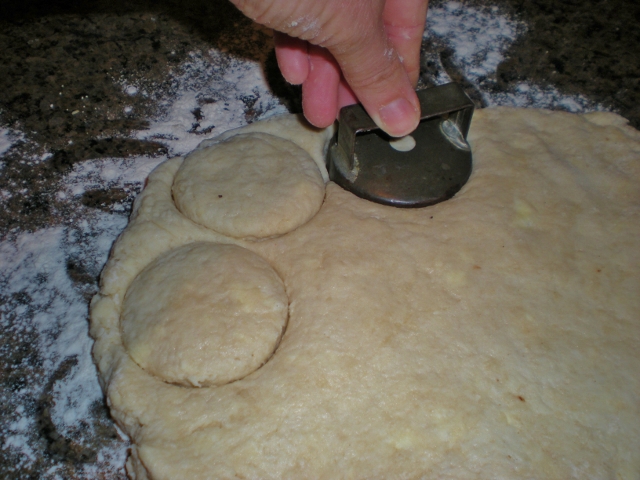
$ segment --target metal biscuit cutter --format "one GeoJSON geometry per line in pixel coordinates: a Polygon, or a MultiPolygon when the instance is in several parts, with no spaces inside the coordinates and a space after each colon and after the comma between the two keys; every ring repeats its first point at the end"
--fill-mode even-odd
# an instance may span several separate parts
{"type": "Polygon", "coordinates": [[[394,140],[383,132],[360,105],[353,105],[342,108],[339,115],[338,131],[329,148],[327,156],[328,169],[331,180],[360,197],[379,203],[399,207],[423,207],[449,199],[457,193],[467,181],[472,171],[472,153],[466,139],[474,109],[473,103],[458,84],[451,83],[426,89],[417,92],[421,109],[421,119],[418,127],[411,135],[415,141],[415,147],[409,151],[397,151],[390,142],[394,140]]]}

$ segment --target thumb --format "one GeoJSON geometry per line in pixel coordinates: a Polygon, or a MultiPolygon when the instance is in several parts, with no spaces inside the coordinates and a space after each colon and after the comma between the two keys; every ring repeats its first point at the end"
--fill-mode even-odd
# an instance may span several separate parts
{"type": "Polygon", "coordinates": [[[327,45],[328,50],[332,53],[341,69],[345,79],[366,110],[379,127],[392,136],[403,136],[412,132],[418,126],[420,115],[420,108],[418,99],[408,75],[396,51],[391,44],[383,27],[365,29],[364,35],[349,38],[336,45],[327,45]]]}

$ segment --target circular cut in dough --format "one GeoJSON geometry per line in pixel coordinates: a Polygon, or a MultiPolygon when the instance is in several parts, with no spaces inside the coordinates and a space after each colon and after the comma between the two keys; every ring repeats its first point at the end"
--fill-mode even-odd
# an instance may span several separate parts
{"type": "Polygon", "coordinates": [[[204,242],[198,242],[177,248],[161,256],[143,270],[128,289],[124,300],[121,324],[124,344],[134,361],[145,370],[168,382],[188,386],[203,386],[220,385],[240,379],[259,368],[272,355],[280,340],[287,322],[288,310],[288,298],[280,278],[267,262],[253,252],[238,246],[204,242]]]}
{"type": "Polygon", "coordinates": [[[182,213],[195,222],[218,232],[237,238],[257,237],[261,238],[284,234],[305,223],[318,212],[324,198],[324,183],[320,172],[310,155],[291,141],[264,133],[250,133],[237,135],[205,149],[195,151],[187,157],[176,175],[172,190],[176,206],[182,213]]]}

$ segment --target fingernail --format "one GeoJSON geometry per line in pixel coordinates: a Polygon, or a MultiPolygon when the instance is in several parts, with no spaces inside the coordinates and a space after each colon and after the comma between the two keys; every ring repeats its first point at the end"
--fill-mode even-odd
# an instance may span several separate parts
{"type": "Polygon", "coordinates": [[[405,98],[399,98],[384,106],[379,109],[379,114],[383,129],[389,134],[393,136],[403,136],[409,134],[417,127],[419,120],[419,113],[409,101],[405,98]]]}

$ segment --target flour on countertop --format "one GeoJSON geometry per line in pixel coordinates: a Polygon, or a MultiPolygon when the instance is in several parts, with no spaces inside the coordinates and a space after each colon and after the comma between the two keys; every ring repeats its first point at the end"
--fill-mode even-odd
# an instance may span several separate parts
{"type": "Polygon", "coordinates": [[[20,136],[20,135],[13,131],[6,128],[0,128],[0,156],[2,156],[16,141],[20,136]]]}
{"type": "MultiPolygon", "coordinates": [[[[5,128],[0,127],[0,159],[15,143],[22,138],[22,135],[18,132],[5,128]]],[[[4,162],[0,160],[0,171],[1,173],[4,166],[4,162]]],[[[2,196],[0,193],[0,199],[2,196]]]]}
{"type": "Polygon", "coordinates": [[[250,103],[253,110],[259,112],[255,119],[262,119],[272,115],[286,113],[286,109],[270,91],[264,73],[261,63],[255,60],[240,60],[227,53],[215,49],[208,52],[191,52],[189,61],[181,67],[181,75],[175,78],[173,82],[174,97],[163,100],[165,113],[158,118],[152,120],[149,128],[137,133],[138,138],[159,141],[167,145],[171,156],[185,154],[191,151],[205,138],[218,135],[227,130],[245,125],[247,104],[250,103]],[[193,115],[197,111],[197,120],[193,115]]]}
{"type": "MultiPolygon", "coordinates": [[[[109,213],[83,206],[80,197],[91,189],[125,188],[138,193],[149,172],[166,158],[186,154],[204,139],[245,124],[248,119],[261,119],[287,110],[269,88],[262,67],[272,47],[269,42],[254,42],[262,46],[255,48],[250,59],[237,57],[228,50],[193,51],[170,79],[171,87],[164,97],[154,98],[162,114],[149,119],[149,128],[135,132],[135,138],[163,143],[168,152],[167,156],[93,159],[76,164],[59,184],[56,198],[66,203],[82,220],[33,232],[15,232],[0,242],[0,335],[13,340],[0,349],[13,348],[11,389],[0,392],[0,452],[10,463],[0,468],[10,475],[38,472],[38,478],[124,478],[123,468],[128,446],[106,415],[95,368],[89,355],[92,343],[88,335],[88,301],[97,288],[94,281],[106,261],[110,247],[127,222],[129,203],[113,204],[109,213]],[[69,472],[59,458],[74,457],[77,470],[69,472]],[[14,351],[24,345],[24,354],[14,351]],[[36,353],[26,346],[37,345],[36,353]]],[[[431,7],[425,36],[443,42],[454,52],[452,60],[488,105],[510,105],[563,108],[574,112],[598,108],[585,98],[563,95],[551,88],[522,83],[510,94],[496,94],[483,87],[485,81],[490,81],[510,44],[525,30],[526,26],[502,14],[495,8],[475,8],[455,1],[431,7]]],[[[118,81],[127,96],[150,95],[150,88],[132,78],[118,81]]],[[[0,128],[0,157],[22,137],[21,133],[0,128]]],[[[446,71],[441,68],[437,75],[438,83],[450,81],[446,71]]],[[[125,107],[123,115],[135,115],[131,107],[125,107]]],[[[258,36],[264,33],[259,27],[248,35],[258,36]]],[[[0,199],[13,194],[0,191],[0,199]]],[[[229,43],[247,40],[229,39],[229,43]]]]}
{"type": "Polygon", "coordinates": [[[504,52],[525,27],[520,23],[505,16],[500,15],[497,7],[487,8],[478,8],[467,6],[454,1],[448,2],[441,6],[431,7],[428,12],[426,37],[435,36],[441,38],[455,53],[456,64],[464,70],[465,75],[470,82],[477,83],[496,71],[499,64],[504,58],[504,52]]]}
{"type": "MultiPolygon", "coordinates": [[[[87,275],[96,276],[105,261],[112,241],[126,224],[126,217],[101,213],[90,216],[77,227],[56,227],[19,235],[0,244],[0,288],[3,300],[0,310],[0,328],[3,338],[11,338],[13,349],[22,344],[37,344],[37,355],[27,354],[15,368],[19,375],[12,379],[11,389],[0,392],[3,407],[2,448],[13,461],[12,468],[6,465],[7,473],[27,472],[42,459],[34,451],[44,448],[54,454],[71,455],[89,460],[73,474],[75,478],[95,478],[96,472],[108,470],[119,471],[126,457],[126,445],[119,438],[103,413],[101,420],[96,420],[96,412],[103,412],[103,399],[90,353],[92,343],[88,335],[87,308],[88,293],[69,276],[70,264],[82,265],[87,275]],[[98,449],[93,440],[97,429],[113,431],[114,441],[98,449]],[[37,433],[42,430],[57,432],[58,438],[50,435],[45,446],[37,433]]],[[[63,478],[71,472],[61,472],[63,478]]]]}
{"type": "MultiPolygon", "coordinates": [[[[495,83],[495,76],[498,66],[505,58],[505,52],[517,38],[526,32],[526,24],[501,14],[498,7],[473,7],[454,1],[429,7],[425,38],[438,39],[453,51],[453,61],[464,76],[477,90],[487,106],[504,106],[560,109],[575,113],[598,110],[604,110],[601,106],[583,96],[563,94],[556,89],[548,86],[543,87],[524,82],[518,83],[511,93],[496,92],[491,88],[495,83]]],[[[441,65],[438,74],[434,80],[439,84],[447,83],[452,80],[441,65]]]]}
{"type": "MultiPolygon", "coordinates": [[[[109,158],[90,160],[75,165],[72,171],[66,175],[57,196],[60,199],[77,198],[89,190],[94,189],[106,188],[110,189],[115,187],[127,190],[139,190],[142,184],[150,172],[159,164],[167,158],[166,156],[155,157],[141,156],[134,156],[125,158],[109,158]]],[[[112,204],[112,210],[125,212],[126,206],[121,203],[112,204]]]]}

